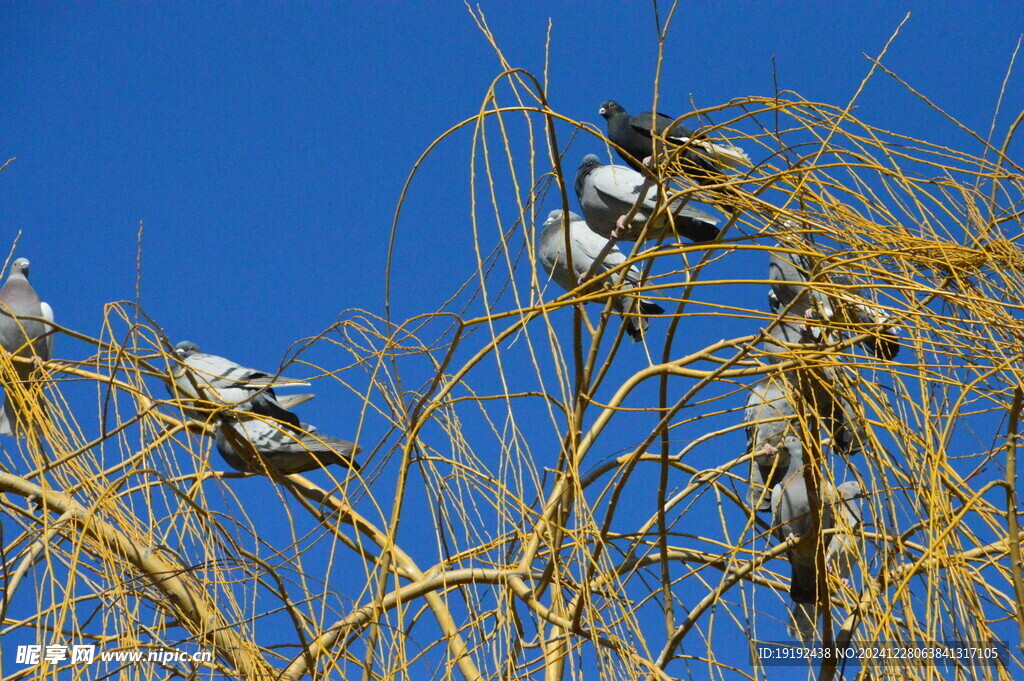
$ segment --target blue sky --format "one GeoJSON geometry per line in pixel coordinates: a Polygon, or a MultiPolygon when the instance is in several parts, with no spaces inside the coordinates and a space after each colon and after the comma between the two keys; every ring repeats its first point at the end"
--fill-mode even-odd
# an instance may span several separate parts
{"type": "MultiPolygon", "coordinates": [[[[141,304],[173,341],[185,338],[249,366],[276,368],[293,342],[320,333],[354,307],[382,315],[389,238],[398,198],[415,161],[442,132],[476,113],[501,66],[463,3],[231,3],[7,4],[0,6],[0,82],[4,83],[0,123],[0,160],[17,157],[0,175],[0,246],[6,251],[21,230],[16,255],[33,261],[31,279],[62,325],[95,336],[101,333],[105,303],[134,299],[141,222],[141,304]]],[[[963,124],[985,135],[1024,21],[1024,4],[1008,2],[948,3],[684,3],[673,20],[662,77],[659,109],[677,113],[750,95],[772,95],[775,83],[810,100],[846,106],[871,66],[864,54],[877,55],[908,11],[911,15],[884,63],[963,124]]],[[[568,117],[603,126],[596,109],[610,98],[637,112],[650,109],[655,62],[655,31],[650,3],[486,2],[480,5],[508,61],[541,77],[550,22],[549,102],[568,117]]],[[[473,131],[466,127],[441,144],[420,169],[401,212],[393,266],[392,319],[400,320],[434,310],[477,270],[471,227],[469,162],[473,131]]],[[[358,438],[373,460],[384,500],[397,465],[383,420],[370,414],[360,423],[357,393],[367,387],[365,372],[344,376],[352,391],[329,381],[317,385],[318,399],[300,408],[303,419],[338,437],[358,438]]],[[[876,76],[859,99],[856,116],[883,128],[978,153],[977,144],[884,75],[876,76]]],[[[1010,79],[997,129],[1002,132],[1024,105],[1022,79],[1010,79]]],[[[522,431],[538,451],[558,438],[545,409],[537,407],[538,432],[522,431]]],[[[625,347],[614,375],[623,378],[647,364],[641,350],[625,347]]],[[[601,151],[594,138],[580,137],[566,155],[570,178],[583,154],[601,151]]],[[[337,370],[351,358],[322,344],[310,353],[315,361],[337,370]]],[[[92,352],[87,345],[60,337],[55,355],[80,360],[92,352]]],[[[728,322],[693,343],[752,332],[748,323],[728,322]]],[[[600,451],[603,457],[637,443],[621,427],[600,451]]],[[[407,360],[410,390],[429,375],[428,363],[407,360]]],[[[407,533],[432,532],[430,515],[410,516],[407,533]]],[[[496,244],[496,227],[483,221],[481,243],[484,253],[496,244]]],[[[243,481],[243,496],[266,494],[266,481],[243,481]]],[[[484,423],[468,422],[467,438],[488,442],[484,423]]],[[[641,504],[623,515],[624,526],[653,512],[641,504]]],[[[438,559],[437,546],[416,546],[427,566],[438,559]]],[[[529,287],[528,262],[520,260],[514,279],[529,287]]],[[[477,388],[495,392],[498,379],[483,374],[477,388]]],[[[568,339],[571,313],[552,318],[568,339]]],[[[542,218],[558,203],[553,195],[537,209],[542,218]]],[[[694,465],[713,463],[716,452],[702,452],[694,465]]],[[[565,145],[573,130],[564,125],[558,139],[565,145]]],[[[468,317],[483,313],[475,300],[468,317]]]]}

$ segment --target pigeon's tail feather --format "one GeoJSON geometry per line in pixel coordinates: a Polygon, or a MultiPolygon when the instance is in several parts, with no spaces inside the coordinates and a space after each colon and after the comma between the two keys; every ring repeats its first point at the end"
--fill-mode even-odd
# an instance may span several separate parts
{"type": "Polygon", "coordinates": [[[655,315],[664,314],[665,310],[659,305],[650,301],[644,300],[640,300],[640,311],[646,315],[655,315]]]}
{"type": "Polygon", "coordinates": [[[815,603],[794,602],[792,604],[790,621],[788,627],[789,634],[795,639],[805,642],[812,641],[817,633],[818,609],[815,603]]]}
{"type": "Polygon", "coordinates": [[[892,361],[898,354],[901,347],[897,338],[893,333],[883,332],[877,336],[871,336],[866,341],[866,345],[870,352],[877,358],[886,361],[892,361]]]}
{"type": "Polygon", "coordinates": [[[357,471],[359,467],[354,459],[363,449],[354,443],[323,435],[317,432],[312,432],[302,437],[302,444],[310,454],[324,465],[337,464],[357,471]]]}
{"type": "Polygon", "coordinates": [[[650,301],[641,299],[638,303],[624,295],[618,299],[616,306],[622,314],[626,315],[626,332],[634,343],[642,340],[649,326],[649,321],[645,316],[661,314],[665,312],[664,308],[650,301]],[[638,314],[633,305],[638,305],[638,314]]]}
{"type": "Polygon", "coordinates": [[[741,148],[726,144],[705,143],[705,147],[709,153],[711,153],[717,162],[724,166],[736,168],[752,165],[751,161],[749,157],[741,148]]]}
{"type": "Polygon", "coordinates": [[[309,401],[315,398],[315,394],[297,394],[293,395],[277,396],[278,403],[285,409],[289,409],[309,401]]]}
{"type": "Polygon", "coordinates": [[[270,386],[276,389],[283,388],[310,387],[310,383],[294,379],[290,379],[283,377],[276,377],[269,376],[264,378],[256,378],[240,385],[242,387],[255,390],[270,386]]]}
{"type": "Polygon", "coordinates": [[[626,331],[633,342],[640,342],[643,338],[646,331],[649,325],[649,321],[645,318],[632,315],[626,319],[626,331]]]}
{"type": "Polygon", "coordinates": [[[680,233],[687,238],[696,243],[702,243],[714,241],[718,236],[720,231],[714,224],[710,224],[702,220],[683,218],[683,222],[680,226],[680,233]]]}

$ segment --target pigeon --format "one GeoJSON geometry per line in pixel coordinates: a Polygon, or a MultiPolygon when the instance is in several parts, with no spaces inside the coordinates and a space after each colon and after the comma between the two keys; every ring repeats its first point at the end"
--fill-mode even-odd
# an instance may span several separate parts
{"type": "MultiPolygon", "coordinates": [[[[609,244],[609,240],[592,231],[582,217],[572,212],[568,213],[572,260],[572,271],[569,270],[566,254],[563,210],[553,210],[543,224],[544,229],[540,235],[539,252],[540,262],[553,281],[568,292],[581,284],[597,258],[609,244]]],[[[614,297],[613,305],[616,310],[626,316],[626,331],[634,342],[641,341],[648,326],[647,315],[664,313],[664,309],[655,303],[625,295],[614,297]],[[641,316],[637,316],[633,309],[638,303],[641,316]]],[[[606,272],[625,262],[626,257],[617,246],[613,244],[595,271],[595,276],[606,272]]],[[[624,274],[625,288],[634,289],[640,280],[641,271],[632,265],[624,274]]],[[[621,270],[611,280],[623,275],[621,270]]]]}
{"type": "Polygon", "coordinates": [[[784,380],[769,377],[754,385],[749,392],[744,413],[744,421],[747,440],[747,451],[753,455],[750,466],[750,487],[748,493],[748,504],[757,511],[770,511],[770,490],[790,472],[794,448],[800,448],[798,454],[803,455],[799,440],[795,435],[799,428],[796,411],[785,391],[786,385],[784,380]]]}
{"type": "Polygon", "coordinates": [[[861,518],[860,506],[854,499],[861,495],[861,487],[857,481],[847,482],[837,488],[826,482],[821,482],[818,497],[812,498],[806,486],[802,463],[798,462],[796,453],[791,452],[792,462],[796,464],[790,474],[772,489],[772,511],[775,537],[780,541],[787,541],[792,535],[803,539],[786,553],[792,569],[790,597],[793,602],[788,630],[793,638],[806,642],[812,640],[817,632],[818,604],[817,541],[823,541],[826,547],[825,562],[828,570],[846,580],[858,555],[857,544],[851,536],[823,535],[812,526],[812,504],[818,506],[821,532],[837,527],[851,531],[859,525],[861,518]]]}
{"type": "Polygon", "coordinates": [[[768,304],[770,312],[778,317],[768,326],[768,335],[764,342],[765,350],[769,355],[768,360],[773,363],[785,359],[785,354],[790,351],[785,345],[810,345],[819,342],[821,338],[820,329],[811,325],[810,320],[805,316],[803,321],[798,321],[792,313],[780,316],[784,308],[775,291],[771,289],[768,294],[768,304]]]}
{"type": "MultiPolygon", "coordinates": [[[[16,357],[33,358],[40,362],[48,360],[52,357],[54,338],[53,327],[43,322],[21,318],[34,317],[53,322],[53,312],[51,306],[40,300],[37,293],[27,279],[30,264],[27,259],[19,258],[13,264],[7,280],[0,290],[0,344],[6,352],[16,357]]],[[[29,430],[26,426],[44,416],[46,402],[39,384],[32,385],[31,380],[37,372],[36,366],[14,361],[14,367],[20,387],[14,391],[11,385],[5,386],[5,398],[3,410],[0,414],[0,434],[22,436],[29,430]],[[22,401],[15,393],[32,393],[30,400],[22,401]]]]}
{"type": "Polygon", "coordinates": [[[214,401],[224,405],[230,405],[298,427],[301,425],[297,416],[283,407],[276,397],[274,388],[309,386],[307,383],[243,367],[232,361],[222,357],[203,353],[196,344],[184,340],[174,347],[180,362],[171,369],[173,383],[167,386],[172,396],[184,396],[195,400],[214,401]]]}
{"type": "Polygon", "coordinates": [[[314,427],[301,422],[297,427],[284,424],[275,424],[255,418],[235,418],[221,417],[216,433],[217,450],[228,465],[238,471],[248,473],[265,473],[264,469],[250,464],[253,459],[260,460],[284,475],[296,474],[319,469],[328,465],[336,464],[352,469],[359,469],[353,458],[362,450],[360,446],[318,432],[314,427]],[[239,447],[248,447],[248,457],[239,452],[239,447]]]}
{"type": "Polygon", "coordinates": [[[658,191],[656,186],[648,183],[642,205],[628,225],[623,220],[636,202],[645,185],[645,178],[639,173],[625,166],[602,164],[596,155],[590,154],[584,157],[575,179],[575,189],[585,220],[592,230],[602,236],[613,239],[637,240],[646,222],[650,222],[644,238],[649,240],[661,238],[674,232],[698,243],[713,241],[718,235],[717,220],[707,213],[687,205],[683,199],[676,199],[671,206],[671,211],[662,210],[653,219],[658,206],[658,191]]]}
{"type": "Polygon", "coordinates": [[[810,254],[773,250],[770,254],[769,277],[779,310],[789,306],[789,315],[808,319],[821,319],[843,323],[873,332],[864,342],[869,351],[878,358],[888,360],[894,359],[900,348],[895,330],[889,322],[890,316],[882,310],[857,300],[860,296],[851,278],[844,274],[832,274],[823,280],[847,288],[848,294],[830,297],[806,285],[812,280],[814,266],[810,254]]]}
{"type": "Polygon", "coordinates": [[[615,101],[606,101],[598,111],[607,121],[608,139],[620,147],[619,155],[631,168],[642,172],[643,163],[654,154],[653,135],[662,135],[671,144],[680,146],[689,144],[682,155],[688,174],[701,183],[716,183],[721,181],[722,166],[737,167],[750,164],[750,159],[741,149],[728,145],[715,144],[705,140],[694,140],[696,133],[681,123],[672,124],[675,118],[661,114],[653,114],[649,112],[631,116],[615,101]]]}
{"type": "Polygon", "coordinates": [[[827,296],[807,285],[811,280],[813,268],[810,258],[806,254],[772,250],[769,257],[769,278],[773,292],[780,308],[789,307],[789,315],[811,319],[819,317],[829,320],[835,315],[827,296]]]}

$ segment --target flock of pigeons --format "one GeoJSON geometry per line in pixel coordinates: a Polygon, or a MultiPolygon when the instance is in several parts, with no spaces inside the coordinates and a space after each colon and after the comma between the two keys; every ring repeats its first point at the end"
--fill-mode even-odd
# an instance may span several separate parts
{"type": "MultiPolygon", "coordinates": [[[[750,163],[741,149],[708,141],[668,116],[648,113],[632,116],[612,100],[601,107],[609,137],[628,166],[603,165],[595,155],[586,155],[576,174],[575,189],[583,215],[551,211],[540,237],[539,254],[542,266],[559,286],[573,291],[591,277],[622,265],[627,259],[614,242],[680,236],[701,244],[718,238],[717,219],[679,198],[659,212],[659,187],[643,171],[657,153],[672,153],[692,179],[703,185],[721,185],[726,168],[750,163]]],[[[862,420],[847,401],[833,394],[826,381],[802,395],[786,373],[771,375],[750,390],[744,415],[751,463],[749,501],[753,511],[771,511],[775,536],[781,541],[802,537],[787,553],[792,567],[791,598],[794,602],[789,632],[804,641],[814,637],[825,581],[819,571],[819,544],[826,550],[825,564],[842,575],[849,573],[857,545],[847,534],[821,534],[836,526],[851,528],[861,520],[857,498],[864,494],[856,480],[837,487],[812,477],[804,464],[804,446],[810,437],[790,396],[799,395],[801,414],[809,407],[829,434],[831,450],[847,457],[860,451],[867,441],[862,420]]],[[[185,415],[213,423],[217,449],[229,466],[241,472],[294,474],[333,464],[354,468],[359,446],[320,433],[290,410],[313,395],[276,396],[276,389],[309,385],[273,374],[243,367],[223,357],[202,353],[196,345],[186,340],[175,346],[175,360],[165,380],[171,396],[187,400],[185,415]]],[[[38,373],[41,363],[53,355],[53,314],[28,281],[29,261],[18,258],[0,292],[0,345],[15,359],[16,383],[6,385],[0,433],[21,437],[33,431],[32,424],[45,416],[45,401],[38,373]]],[[[864,340],[878,357],[891,358],[900,349],[883,313],[861,302],[826,296],[808,287],[814,268],[809,258],[779,251],[771,252],[769,307],[778,316],[768,330],[767,349],[816,341],[813,319],[845,315],[883,330],[864,340]]],[[[612,304],[625,317],[626,331],[635,342],[641,340],[648,325],[647,317],[665,312],[656,303],[621,294],[612,304]]],[[[621,272],[623,289],[639,286],[642,273],[634,266],[621,272]]],[[[851,282],[833,277],[831,281],[849,291],[851,282]]],[[[708,191],[725,195],[720,187],[708,191]]]]}
{"type": "MultiPolygon", "coordinates": [[[[615,242],[683,237],[700,244],[718,238],[717,219],[678,197],[659,212],[660,188],[644,172],[655,159],[673,153],[688,177],[709,189],[711,200],[728,213],[736,211],[728,200],[726,169],[750,165],[750,159],[737,147],[712,143],[667,115],[647,113],[631,116],[617,102],[607,101],[598,111],[607,121],[607,136],[627,166],[603,165],[596,155],[586,155],[575,176],[575,192],[583,215],[552,210],[539,237],[538,260],[553,281],[569,292],[585,285],[588,280],[618,268],[622,294],[612,299],[612,307],[624,317],[625,330],[634,342],[642,340],[648,327],[648,316],[665,312],[658,304],[627,293],[641,284],[641,271],[635,266],[621,268],[627,259],[615,242]]],[[[838,486],[812,477],[812,467],[805,467],[804,445],[812,436],[805,424],[807,411],[828,432],[830,449],[846,458],[861,451],[868,441],[863,419],[848,401],[835,393],[836,371],[828,370],[810,386],[798,386],[790,373],[774,373],[751,388],[743,416],[751,462],[748,501],[753,512],[771,512],[774,534],[780,542],[795,541],[787,553],[792,569],[790,596],[793,604],[789,630],[793,637],[807,642],[816,635],[821,596],[828,592],[818,564],[846,579],[857,556],[857,544],[847,532],[860,524],[862,488],[856,480],[838,486]]],[[[892,359],[900,349],[887,313],[865,303],[849,278],[838,274],[818,275],[840,293],[830,297],[808,286],[816,276],[814,262],[806,255],[789,252],[780,245],[770,253],[768,309],[776,316],[766,333],[765,346],[769,357],[780,358],[788,345],[818,342],[821,333],[812,325],[815,318],[848,322],[870,330],[861,341],[877,358],[892,359]]]]}

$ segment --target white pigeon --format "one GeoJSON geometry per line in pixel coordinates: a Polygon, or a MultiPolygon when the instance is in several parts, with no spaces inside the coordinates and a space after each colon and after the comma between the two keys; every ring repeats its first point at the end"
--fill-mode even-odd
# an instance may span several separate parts
{"type": "MultiPolygon", "coordinates": [[[[567,291],[578,287],[608,244],[610,240],[592,231],[582,217],[572,212],[568,212],[572,270],[570,270],[566,250],[564,214],[562,210],[552,210],[544,224],[539,243],[539,257],[541,264],[553,281],[567,291]]],[[[619,312],[626,316],[626,331],[634,342],[641,341],[649,323],[645,315],[662,314],[665,310],[654,302],[625,295],[614,297],[613,307],[619,312]],[[634,310],[638,304],[640,316],[634,310]]],[[[617,246],[613,245],[593,272],[595,277],[625,263],[626,257],[617,246]]],[[[624,276],[623,290],[635,289],[641,277],[640,269],[632,265],[625,272],[621,270],[604,281],[610,282],[624,276]]]]}

